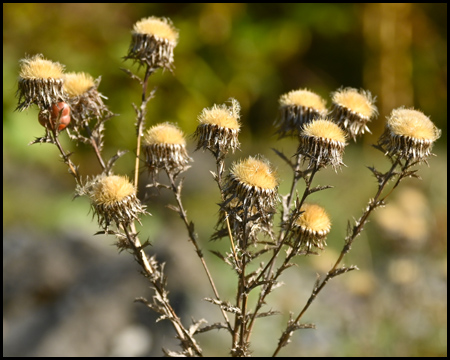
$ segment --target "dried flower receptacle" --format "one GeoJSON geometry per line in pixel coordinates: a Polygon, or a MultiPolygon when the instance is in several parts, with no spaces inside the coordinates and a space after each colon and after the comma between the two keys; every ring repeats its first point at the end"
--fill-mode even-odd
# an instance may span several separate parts
{"type": "Polygon", "coordinates": [[[428,117],[421,112],[413,109],[398,108],[393,110],[387,120],[384,133],[381,136],[378,142],[386,151],[387,154],[401,158],[423,161],[430,155],[434,142],[440,137],[441,132],[428,117]]]}
{"type": "Polygon", "coordinates": [[[375,97],[372,97],[371,92],[363,90],[359,91],[353,88],[342,88],[331,94],[333,106],[332,104],[331,116],[337,124],[344,128],[351,137],[356,141],[356,137],[362,135],[366,131],[370,133],[367,123],[379,114],[375,103],[375,97]]]}
{"type": "Polygon", "coordinates": [[[141,205],[140,201],[136,196],[136,189],[129,181],[127,177],[114,175],[106,176],[100,175],[77,189],[78,195],[86,195],[90,198],[92,207],[95,215],[97,215],[99,225],[106,230],[113,221],[118,228],[121,225],[128,226],[131,222],[135,220],[139,221],[139,215],[144,214],[148,214],[145,210],[145,205],[141,205]]]}
{"type": "Polygon", "coordinates": [[[278,120],[275,125],[280,136],[289,135],[291,134],[296,135],[300,132],[304,125],[317,118],[324,117],[327,115],[326,101],[318,95],[306,89],[298,89],[300,90],[295,90],[281,96],[279,100],[280,107],[279,108],[280,115],[278,120]]]}
{"type": "Polygon", "coordinates": [[[201,148],[209,150],[217,157],[225,155],[231,150],[233,152],[239,148],[240,144],[238,140],[238,136],[240,129],[239,116],[240,118],[240,106],[237,100],[230,98],[231,106],[227,107],[225,104],[219,105],[214,105],[211,109],[205,108],[198,117],[199,124],[193,136],[197,139],[197,150],[201,148]]]}
{"type": "Polygon", "coordinates": [[[343,164],[342,158],[346,144],[346,139],[344,131],[336,124],[326,119],[317,119],[306,125],[300,134],[299,141],[298,153],[305,156],[310,159],[309,167],[315,164],[318,166],[323,166],[332,165],[335,170],[343,164]]]}
{"type": "Polygon", "coordinates": [[[178,32],[173,26],[170,20],[165,18],[150,17],[139,20],[134,26],[132,33],[132,39],[126,59],[132,59],[155,69],[160,68],[171,70],[173,66],[174,58],[173,52],[178,40],[178,32]]]}
{"type": "Polygon", "coordinates": [[[296,244],[301,248],[305,248],[309,253],[313,247],[323,250],[326,245],[326,238],[330,231],[331,227],[331,221],[326,211],[321,206],[314,204],[304,203],[300,210],[302,212],[293,225],[293,227],[290,238],[291,244],[296,244]]]}
{"type": "Polygon", "coordinates": [[[42,54],[38,54],[30,58],[25,58],[20,61],[21,68],[19,77],[17,95],[20,99],[16,110],[23,111],[34,103],[42,110],[50,110],[52,104],[67,100],[63,88],[63,76],[64,66],[59,63],[44,59],[42,54]]]}
{"type": "Polygon", "coordinates": [[[186,141],[182,131],[175,125],[167,122],[150,127],[144,135],[143,144],[146,157],[146,164],[151,174],[157,174],[159,170],[165,170],[172,175],[176,175],[183,172],[189,168],[189,162],[193,160],[188,155],[186,149],[186,141]]]}

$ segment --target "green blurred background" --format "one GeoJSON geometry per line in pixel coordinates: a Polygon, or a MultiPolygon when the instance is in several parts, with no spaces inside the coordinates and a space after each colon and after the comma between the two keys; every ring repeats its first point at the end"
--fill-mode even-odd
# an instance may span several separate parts
{"type": "MultiPolygon", "coordinates": [[[[344,262],[357,265],[361,269],[331,281],[302,320],[315,323],[318,328],[295,333],[291,344],[280,353],[286,356],[447,356],[447,4],[3,4],[3,356],[56,356],[161,355],[161,347],[177,348],[170,325],[161,322],[155,325],[155,315],[132,300],[139,296],[153,296],[130,256],[116,253],[112,238],[91,236],[98,230],[85,199],[72,200],[74,182],[52,145],[26,145],[45,132],[37,121],[37,108],[15,113],[19,60],[28,54],[42,53],[47,58],[65,64],[67,71],[84,71],[103,79],[99,88],[111,110],[120,115],[107,123],[105,157],[113,156],[118,149],[131,151],[117,162],[116,173],[133,175],[135,138],[133,102],[139,102],[140,89],[120,68],[138,69],[121,58],[127,54],[133,23],[146,16],[169,17],[181,34],[175,52],[175,74],[159,72],[149,82],[158,89],[148,108],[147,125],[165,121],[177,122],[187,135],[195,132],[197,115],[205,108],[234,96],[242,106],[241,152],[230,156],[230,162],[248,155],[262,154],[279,168],[282,194],[287,192],[292,175],[271,150],[272,146],[292,156],[297,144],[289,138],[277,142],[272,125],[277,116],[279,95],[298,88],[312,89],[329,101],[329,93],[342,86],[368,89],[376,96],[380,117],[369,125],[372,133],[347,147],[344,162],[348,166],[336,175],[330,168],[318,174],[316,184],[335,184],[335,188],[314,195],[314,200],[326,207],[334,223],[327,250],[319,257],[300,259],[283,279],[286,284],[268,298],[268,308],[281,310],[283,315],[261,320],[251,345],[255,355],[271,355],[291,310],[297,314],[310,294],[316,273],[323,274],[330,268],[342,246],[347,220],[359,216],[369,197],[373,196],[377,185],[365,166],[386,170],[388,163],[372,146],[383,130],[384,120],[393,108],[405,106],[423,110],[442,131],[429,164],[419,167],[423,181],[407,180],[395,191],[387,207],[376,212],[344,262]]],[[[141,235],[150,239],[159,260],[166,261],[172,300],[185,322],[204,317],[210,322],[221,321],[219,310],[201,300],[212,293],[179,218],[163,206],[173,200],[168,193],[149,199],[148,209],[154,216],[144,219],[141,235]]],[[[208,170],[215,170],[211,154],[193,151],[195,143],[188,137],[188,149],[195,161],[186,173],[184,201],[204,249],[227,249],[227,243],[207,243],[216,220],[219,196],[208,170]]],[[[60,136],[65,147],[75,152],[72,159],[85,177],[101,171],[90,148],[72,143],[64,133],[60,136]]],[[[234,302],[235,276],[227,267],[205,252],[223,298],[234,302]]],[[[227,356],[230,341],[225,333],[212,332],[198,336],[200,344],[210,356],[227,356]]]]}

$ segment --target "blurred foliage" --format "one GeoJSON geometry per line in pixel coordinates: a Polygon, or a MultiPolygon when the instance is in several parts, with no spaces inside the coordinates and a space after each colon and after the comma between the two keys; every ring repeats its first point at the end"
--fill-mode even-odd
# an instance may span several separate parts
{"type": "MultiPolygon", "coordinates": [[[[342,86],[369,89],[376,97],[381,116],[369,126],[372,131],[358,144],[351,144],[344,160],[347,164],[359,164],[337,175],[329,171],[318,176],[318,183],[335,185],[340,189],[352,184],[351,195],[328,189],[322,203],[330,208],[337,239],[342,239],[347,219],[358,215],[374,188],[374,182],[364,165],[382,164],[382,157],[370,147],[382,132],[385,118],[393,108],[405,106],[423,110],[443,132],[433,151],[440,156],[430,161],[431,168],[422,167],[421,175],[425,180],[415,187],[428,198],[430,225],[423,238],[431,241],[431,246],[422,244],[419,249],[431,249],[431,256],[442,258],[446,248],[446,193],[447,99],[447,4],[104,4],[3,4],[3,152],[4,227],[26,226],[44,231],[83,227],[94,233],[95,226],[83,217],[88,212],[86,201],[69,202],[74,181],[66,172],[56,150],[48,145],[25,146],[45,131],[37,122],[37,109],[30,109],[21,113],[15,112],[19,60],[27,54],[42,53],[46,58],[65,64],[67,71],[84,71],[102,79],[99,89],[108,98],[107,103],[112,111],[120,115],[107,123],[105,157],[109,158],[119,149],[131,150],[117,163],[116,172],[132,175],[134,165],[133,154],[135,145],[134,112],[131,103],[140,101],[140,88],[120,68],[138,69],[122,59],[128,49],[132,25],[141,18],[151,16],[169,17],[180,32],[180,39],[175,51],[175,73],[159,72],[151,78],[151,86],[157,87],[156,96],[149,104],[147,126],[164,121],[178,122],[186,134],[192,134],[197,125],[196,118],[203,108],[223,103],[230,97],[236,98],[242,106],[242,151],[231,159],[261,153],[279,165],[280,177],[286,177],[280,192],[287,192],[291,175],[269,147],[278,147],[291,154],[295,149],[294,141],[275,142],[272,124],[276,117],[280,95],[292,90],[306,87],[328,99],[331,92],[342,86]]],[[[194,167],[188,173],[185,188],[185,203],[201,237],[209,238],[219,198],[207,171],[215,166],[209,154],[196,153],[194,167]]],[[[377,225],[367,225],[369,244],[353,250],[349,262],[364,257],[381,267],[386,250],[400,256],[402,247],[388,238],[399,238],[399,229],[385,228],[384,240],[377,239],[384,225],[381,219],[377,225]]],[[[76,147],[62,134],[63,145],[74,151],[73,162],[82,164],[81,173],[88,175],[100,172],[90,148],[81,145],[76,147]]],[[[154,199],[150,211],[155,215],[146,222],[153,230],[151,240],[157,239],[174,217],[169,211],[157,210],[156,203],[165,204],[171,198],[154,199]]],[[[387,355],[382,349],[398,327],[385,316],[380,319],[371,348],[373,355],[387,355]],[[373,347],[377,341],[381,344],[378,350],[373,347]]],[[[404,349],[391,344],[397,355],[444,355],[442,344],[425,344],[423,338],[413,349],[404,349]]],[[[350,341],[341,344],[342,350],[330,349],[328,354],[362,354],[364,345],[357,346],[350,341]]],[[[440,336],[431,331],[427,339],[440,336]]],[[[438,329],[442,329],[442,319],[437,319],[438,329]]],[[[338,250],[340,244],[329,246],[338,250]]]]}

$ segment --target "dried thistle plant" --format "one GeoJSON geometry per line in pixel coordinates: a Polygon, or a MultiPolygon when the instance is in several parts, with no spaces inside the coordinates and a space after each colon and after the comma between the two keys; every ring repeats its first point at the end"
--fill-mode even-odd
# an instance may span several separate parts
{"type": "MultiPolygon", "coordinates": [[[[150,17],[137,22],[133,27],[131,44],[125,59],[131,59],[144,69],[143,77],[128,70],[123,70],[141,85],[140,106],[134,105],[136,113],[136,156],[133,179],[113,174],[113,165],[125,152],[120,150],[106,162],[101,155],[105,122],[114,115],[102,101],[106,98],[98,92],[99,81],[85,73],[63,73],[64,66],[44,59],[42,55],[22,59],[18,90],[18,111],[36,104],[40,110],[39,119],[47,134],[31,143],[49,143],[55,145],[76,181],[76,196],[88,196],[102,234],[115,236],[117,249],[132,254],[154,291],[151,301],[139,296],[137,300],[161,316],[157,319],[170,322],[180,343],[179,351],[162,349],[167,356],[204,356],[196,335],[214,330],[224,330],[229,336],[229,353],[233,356],[250,356],[252,352],[252,333],[259,319],[278,314],[266,297],[281,286],[280,276],[292,266],[294,257],[317,255],[326,250],[327,238],[331,230],[331,220],[325,208],[310,201],[309,196],[332,187],[331,185],[313,186],[315,175],[330,166],[336,171],[341,168],[348,136],[355,140],[369,130],[368,125],[379,114],[369,91],[341,88],[332,94],[332,109],[328,110],[324,99],[307,89],[293,90],[279,98],[280,114],[275,126],[280,137],[294,135],[298,142],[295,154],[286,155],[280,151],[274,150],[293,172],[288,194],[279,194],[280,179],[274,167],[262,155],[248,156],[226,168],[226,157],[240,148],[239,137],[242,124],[239,101],[232,98],[229,103],[205,108],[198,117],[198,127],[193,135],[197,143],[196,150],[210,150],[216,162],[216,172],[212,172],[221,197],[216,228],[212,240],[228,238],[230,249],[224,252],[210,250],[234,271],[236,291],[232,294],[221,295],[201,249],[206,243],[198,238],[193,221],[189,219],[182,199],[183,179],[180,175],[190,168],[191,158],[186,149],[186,138],[177,124],[166,122],[152,125],[144,132],[147,107],[155,92],[148,90],[150,77],[159,68],[173,70],[173,52],[178,40],[178,33],[169,19],[150,17]],[[173,193],[175,203],[168,205],[182,220],[214,296],[205,298],[220,311],[223,321],[210,324],[203,318],[188,326],[182,321],[172,305],[163,265],[140,238],[142,231],[137,231],[135,222],[150,214],[142,203],[143,195],[138,193],[140,161],[152,177],[146,187],[161,189],[173,193]],[[91,145],[102,169],[101,173],[87,176],[88,180],[83,181],[78,166],[71,161],[69,152],[62,148],[59,138],[65,128],[75,144],[84,143],[91,145]],[[161,172],[167,173],[166,183],[157,176],[161,172]],[[141,147],[146,159],[140,159],[141,147]]],[[[314,324],[300,322],[302,317],[331,278],[359,269],[354,265],[343,267],[342,262],[374,210],[385,205],[387,198],[403,179],[417,176],[414,166],[426,161],[440,132],[427,116],[417,110],[397,108],[388,117],[385,130],[375,146],[390,160],[392,166],[385,173],[369,167],[377,181],[377,188],[358,219],[348,229],[340,254],[328,272],[317,279],[309,298],[303,307],[293,309],[272,355],[276,357],[297,330],[315,328],[314,324]],[[387,192],[387,184],[393,181],[395,185],[387,192]]]]}

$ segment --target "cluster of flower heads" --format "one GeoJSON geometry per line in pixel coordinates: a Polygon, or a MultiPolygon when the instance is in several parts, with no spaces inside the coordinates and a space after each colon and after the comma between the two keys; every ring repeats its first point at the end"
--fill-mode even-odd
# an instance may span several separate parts
{"type": "MultiPolygon", "coordinates": [[[[299,136],[299,146],[298,153],[306,156],[310,161],[310,165],[315,164],[323,166],[331,164],[335,170],[343,164],[342,159],[346,141],[349,137],[356,141],[356,138],[370,131],[367,124],[378,115],[375,99],[369,91],[346,87],[331,93],[332,103],[331,111],[327,111],[324,100],[318,95],[306,89],[295,90],[281,96],[279,101],[280,105],[280,115],[276,125],[279,135],[284,136],[288,134],[299,136]]],[[[430,155],[434,141],[440,136],[440,132],[426,115],[418,111],[411,109],[398,108],[393,110],[387,121],[385,131],[377,142],[386,150],[386,154],[403,158],[410,158],[421,161],[430,155]]]]}
{"type": "Polygon", "coordinates": [[[378,112],[370,92],[351,88],[344,88],[332,93],[332,99],[333,105],[331,111],[327,109],[325,100],[310,90],[304,89],[295,90],[281,96],[279,100],[280,116],[275,125],[280,136],[293,135],[298,136],[299,140],[298,154],[304,155],[304,161],[309,159],[309,165],[325,166],[332,165],[335,170],[343,164],[342,158],[347,138],[351,137],[356,141],[356,136],[360,136],[368,129],[366,125],[378,112]]]}
{"type": "Polygon", "coordinates": [[[92,77],[85,73],[64,73],[64,66],[59,63],[45,59],[40,53],[31,57],[26,57],[20,61],[20,70],[17,95],[19,99],[17,110],[22,111],[35,104],[40,110],[39,121],[43,126],[60,131],[68,126],[73,129],[79,128],[92,118],[100,118],[106,113],[110,114],[102,99],[102,95],[98,91],[99,79],[94,81],[92,77]]]}
{"type": "MultiPolygon", "coordinates": [[[[331,165],[335,170],[343,165],[343,156],[346,140],[350,137],[354,140],[366,132],[370,132],[367,124],[379,114],[374,99],[369,91],[346,88],[341,88],[331,94],[332,102],[331,110],[327,111],[325,101],[319,96],[306,89],[295,90],[281,96],[279,101],[280,105],[280,116],[275,125],[281,137],[288,135],[294,135],[298,137],[299,144],[297,153],[304,156],[303,162],[309,160],[309,168],[314,166],[323,167],[331,165]]],[[[412,109],[399,108],[393,110],[387,120],[385,130],[378,141],[379,146],[384,150],[386,154],[394,158],[423,162],[430,155],[433,144],[439,137],[441,133],[428,117],[419,111],[412,109]]],[[[327,214],[317,205],[305,205],[302,208],[303,213],[293,225],[292,239],[306,246],[308,253],[313,246],[322,250],[325,243],[325,238],[329,230],[330,224],[327,214]]]]}
{"type": "Polygon", "coordinates": [[[327,118],[342,127],[348,135],[356,141],[356,137],[362,135],[365,131],[369,131],[367,123],[377,116],[378,112],[375,101],[370,92],[347,87],[339,89],[331,94],[332,102],[332,107],[330,111],[326,108],[326,102],[323,98],[311,91],[306,89],[295,90],[281,96],[279,100],[279,105],[280,115],[278,120],[275,125],[281,137],[288,135],[298,135],[304,129],[305,125],[317,119],[323,119],[327,118]]]}
{"type": "MultiPolygon", "coordinates": [[[[332,106],[328,111],[325,99],[307,89],[294,90],[279,97],[280,115],[275,125],[280,136],[293,135],[298,136],[299,144],[297,153],[309,161],[309,166],[325,167],[331,165],[335,170],[343,164],[343,153],[349,137],[355,140],[369,130],[367,124],[379,114],[374,99],[369,91],[346,88],[341,88],[331,94],[332,106]]],[[[92,118],[100,119],[106,114],[113,115],[104,104],[98,89],[100,78],[96,80],[86,73],[64,73],[64,65],[44,59],[42,55],[36,55],[22,60],[17,94],[19,99],[17,109],[21,111],[34,104],[40,108],[39,121],[43,126],[61,131],[72,122],[71,127],[77,133],[92,118]]],[[[223,185],[224,198],[219,226],[223,229],[226,217],[233,233],[242,249],[257,242],[257,234],[262,232],[272,236],[273,218],[279,202],[278,189],[279,181],[275,172],[269,162],[261,157],[250,157],[234,163],[223,185]]],[[[388,156],[411,160],[424,161],[430,155],[434,141],[438,139],[441,133],[426,115],[417,110],[399,108],[392,111],[387,121],[385,130],[378,142],[388,156]]],[[[136,190],[126,177],[103,174],[78,187],[77,194],[89,196],[100,226],[107,230],[111,223],[125,227],[135,220],[139,221],[139,215],[148,214],[136,195],[136,190]]],[[[178,41],[178,33],[169,19],[150,17],[139,20],[133,27],[131,42],[126,59],[131,59],[154,70],[160,68],[172,70],[174,59],[173,51],[178,41]]],[[[197,141],[197,149],[210,150],[217,159],[223,160],[226,154],[239,148],[240,106],[237,100],[230,98],[230,106],[223,104],[204,109],[198,117],[199,124],[194,134],[197,141]]],[[[167,122],[150,127],[144,135],[143,146],[146,157],[146,166],[153,175],[164,169],[168,175],[175,176],[189,168],[189,162],[193,160],[188,156],[183,132],[175,125],[167,122]]],[[[306,249],[309,254],[312,248],[323,249],[331,226],[328,214],[318,205],[305,203],[301,206],[300,214],[293,224],[288,238],[291,245],[306,249]]]]}

